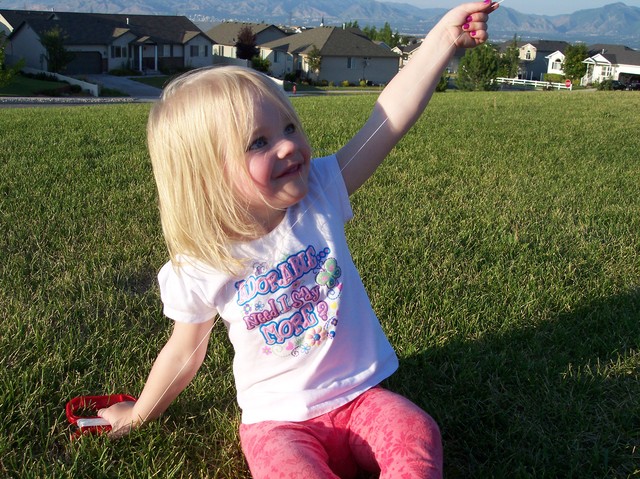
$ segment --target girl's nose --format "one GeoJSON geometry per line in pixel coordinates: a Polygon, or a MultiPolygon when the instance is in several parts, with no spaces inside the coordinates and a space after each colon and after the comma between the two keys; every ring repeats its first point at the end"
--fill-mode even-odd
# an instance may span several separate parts
{"type": "Polygon", "coordinates": [[[277,153],[280,158],[285,158],[294,153],[296,149],[296,142],[286,138],[281,140],[278,144],[277,153]]]}

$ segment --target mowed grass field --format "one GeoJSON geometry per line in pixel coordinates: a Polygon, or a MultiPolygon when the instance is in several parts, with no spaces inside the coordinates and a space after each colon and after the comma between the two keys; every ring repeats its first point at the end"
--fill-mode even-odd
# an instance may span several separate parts
{"type": "MultiPolygon", "coordinates": [[[[385,384],[425,408],[441,425],[445,450],[445,473],[447,478],[640,478],[640,173],[639,94],[632,92],[437,93],[420,122],[410,131],[371,180],[352,197],[355,216],[347,230],[355,261],[383,326],[400,357],[400,370],[385,384]]],[[[202,371],[161,419],[117,442],[102,436],[72,440],[64,412],[65,402],[78,395],[140,392],[154,358],[170,333],[172,322],[163,317],[155,275],[167,258],[159,224],[153,180],[144,139],[149,105],[112,105],[91,107],[3,109],[0,113],[0,477],[181,478],[249,478],[236,435],[239,418],[231,370],[232,352],[223,326],[215,327],[202,371]]],[[[374,96],[294,98],[317,155],[332,153],[362,125],[375,102],[374,96]]]]}

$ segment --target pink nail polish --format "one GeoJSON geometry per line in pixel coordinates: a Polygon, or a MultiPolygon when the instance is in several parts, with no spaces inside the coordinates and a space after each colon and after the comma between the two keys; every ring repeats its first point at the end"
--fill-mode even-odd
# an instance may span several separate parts
{"type": "Polygon", "coordinates": [[[472,31],[470,34],[475,37],[476,35],[476,31],[472,31]]]}
{"type": "Polygon", "coordinates": [[[490,4],[492,0],[484,0],[485,5],[486,4],[490,4]]]}
{"type": "Polygon", "coordinates": [[[474,19],[473,18],[472,16],[468,16],[466,19],[466,22],[470,22],[474,19]]]}
{"type": "Polygon", "coordinates": [[[467,23],[465,24],[461,27],[465,30],[466,30],[471,26],[467,23]]]}

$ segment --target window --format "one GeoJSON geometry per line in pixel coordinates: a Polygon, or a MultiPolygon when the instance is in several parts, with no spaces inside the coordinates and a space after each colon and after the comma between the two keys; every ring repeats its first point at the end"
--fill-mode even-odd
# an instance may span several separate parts
{"type": "Polygon", "coordinates": [[[280,56],[279,54],[280,52],[276,50],[274,50],[273,53],[274,59],[274,63],[280,63],[280,56]]]}
{"type": "Polygon", "coordinates": [[[613,74],[613,70],[611,66],[603,66],[602,69],[602,77],[605,78],[611,78],[613,74]]]}
{"type": "Polygon", "coordinates": [[[199,56],[199,46],[197,45],[191,45],[190,48],[190,55],[191,57],[195,57],[199,56]]]}
{"type": "Polygon", "coordinates": [[[558,58],[559,59],[554,60],[552,67],[555,70],[562,70],[562,60],[558,58]]]}
{"type": "Polygon", "coordinates": [[[353,57],[347,57],[347,69],[353,69],[356,67],[355,64],[356,63],[353,57]]]}
{"type": "Polygon", "coordinates": [[[126,57],[127,55],[126,48],[125,48],[121,46],[116,46],[112,45],[111,48],[111,58],[119,58],[126,57]]]}
{"type": "Polygon", "coordinates": [[[204,57],[208,57],[209,55],[209,50],[207,45],[204,45],[203,48],[203,55],[204,57]]]}

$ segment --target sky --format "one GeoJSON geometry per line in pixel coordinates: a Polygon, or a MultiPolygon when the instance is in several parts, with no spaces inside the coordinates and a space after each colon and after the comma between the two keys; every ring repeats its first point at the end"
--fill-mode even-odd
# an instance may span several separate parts
{"type": "MultiPolygon", "coordinates": [[[[514,9],[522,13],[528,13],[542,15],[557,15],[561,14],[572,13],[579,10],[602,7],[620,1],[620,0],[537,0],[504,0],[504,2],[500,5],[514,9]]],[[[468,0],[382,0],[392,2],[408,3],[423,8],[450,8],[468,0]]],[[[640,0],[621,0],[622,2],[629,6],[640,7],[640,0]]]]}

